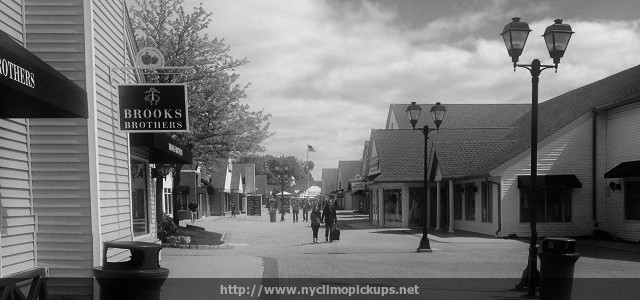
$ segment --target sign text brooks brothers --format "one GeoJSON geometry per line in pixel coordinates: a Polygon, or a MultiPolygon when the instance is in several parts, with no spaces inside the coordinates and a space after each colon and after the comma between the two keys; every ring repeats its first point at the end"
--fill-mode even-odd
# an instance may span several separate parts
{"type": "Polygon", "coordinates": [[[118,86],[120,121],[120,128],[123,131],[134,132],[184,132],[188,131],[188,115],[186,89],[186,84],[123,84],[118,86]]]}

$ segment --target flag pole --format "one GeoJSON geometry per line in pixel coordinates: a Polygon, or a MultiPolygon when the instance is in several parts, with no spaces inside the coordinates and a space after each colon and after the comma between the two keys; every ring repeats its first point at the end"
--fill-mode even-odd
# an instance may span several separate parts
{"type": "Polygon", "coordinates": [[[307,155],[306,160],[307,176],[307,182],[306,199],[305,199],[308,203],[309,197],[309,182],[310,178],[309,161],[309,145],[307,142],[307,155]]]}

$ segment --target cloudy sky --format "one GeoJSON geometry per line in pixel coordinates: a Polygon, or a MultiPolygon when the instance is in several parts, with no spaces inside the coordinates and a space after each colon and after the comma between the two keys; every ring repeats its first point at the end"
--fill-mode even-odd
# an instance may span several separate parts
{"type": "Polygon", "coordinates": [[[422,103],[530,103],[530,74],[522,68],[514,72],[503,42],[499,34],[512,17],[521,17],[532,29],[520,62],[529,63],[536,57],[544,63],[552,63],[541,36],[545,28],[557,18],[572,26],[574,34],[557,73],[547,70],[540,76],[540,102],[638,64],[640,59],[640,0],[564,0],[560,1],[526,0],[278,0],[185,0],[185,7],[192,7],[202,2],[207,10],[213,12],[213,20],[208,32],[212,36],[224,38],[237,58],[246,57],[251,63],[238,70],[244,82],[250,83],[247,102],[255,109],[263,109],[272,114],[271,128],[275,135],[264,143],[269,155],[293,155],[305,161],[307,142],[317,150],[308,157],[315,162],[314,178],[321,179],[321,168],[337,168],[339,160],[359,160],[372,128],[384,128],[390,103],[422,103]]]}

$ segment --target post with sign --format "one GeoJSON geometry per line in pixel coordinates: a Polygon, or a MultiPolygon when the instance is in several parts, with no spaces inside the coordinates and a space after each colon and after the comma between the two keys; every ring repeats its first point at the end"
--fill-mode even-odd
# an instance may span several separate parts
{"type": "Polygon", "coordinates": [[[261,216],[261,209],[262,195],[248,195],[247,198],[247,216],[261,216]]]}

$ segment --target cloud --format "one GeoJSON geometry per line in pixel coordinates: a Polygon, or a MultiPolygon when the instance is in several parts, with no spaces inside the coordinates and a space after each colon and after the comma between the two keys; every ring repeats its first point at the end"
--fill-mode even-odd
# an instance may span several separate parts
{"type": "MultiPolygon", "coordinates": [[[[319,179],[321,168],[337,168],[338,161],[358,159],[372,128],[384,127],[390,103],[428,102],[457,103],[530,103],[530,76],[527,70],[519,69],[514,73],[504,45],[498,34],[513,15],[537,15],[550,9],[547,5],[524,5],[516,8],[513,1],[489,1],[484,8],[425,21],[419,26],[403,26],[401,12],[369,1],[343,3],[311,0],[282,1],[268,0],[222,0],[205,2],[207,9],[213,11],[212,36],[225,38],[235,56],[248,58],[251,64],[238,70],[245,81],[250,82],[248,103],[255,109],[263,108],[272,114],[271,127],[277,135],[265,142],[268,153],[278,155],[294,155],[305,160],[307,142],[318,150],[309,157],[317,163],[313,176],[319,179]]],[[[557,73],[547,69],[540,78],[540,102],[637,64],[636,54],[640,48],[639,21],[615,21],[569,20],[575,32],[557,73]]],[[[544,63],[551,63],[541,35],[546,27],[554,22],[550,19],[529,20],[532,31],[520,62],[529,63],[535,57],[544,63]]]]}

